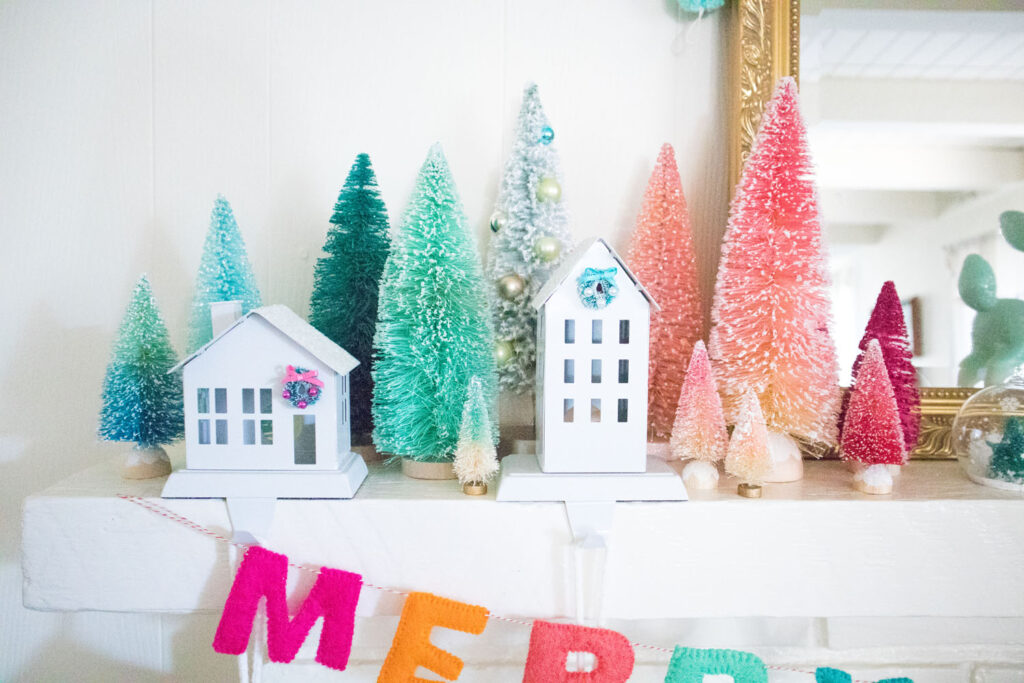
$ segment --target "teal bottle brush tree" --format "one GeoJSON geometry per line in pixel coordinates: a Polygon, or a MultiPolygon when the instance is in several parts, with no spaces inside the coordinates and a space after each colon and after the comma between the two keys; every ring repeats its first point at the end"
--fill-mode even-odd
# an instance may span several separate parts
{"type": "Polygon", "coordinates": [[[353,435],[359,441],[365,440],[372,430],[372,348],[378,310],[379,283],[390,248],[388,214],[378,188],[377,180],[368,154],[359,154],[353,164],[337,200],[323,249],[327,253],[317,261],[310,307],[310,323],[357,359],[360,363],[350,375],[351,385],[350,412],[353,435]]]}
{"type": "Polygon", "coordinates": [[[531,304],[531,299],[563,259],[570,247],[567,212],[562,201],[560,160],[553,144],[555,134],[541,104],[536,85],[530,84],[525,90],[512,149],[505,166],[496,208],[491,220],[492,237],[487,269],[494,292],[496,341],[494,351],[502,388],[522,392],[533,389],[536,361],[536,311],[531,304]]]}
{"type": "Polygon", "coordinates": [[[196,280],[189,327],[188,349],[191,353],[212,339],[211,303],[236,300],[240,301],[242,315],[261,305],[260,295],[240,231],[229,203],[223,196],[218,195],[214,205],[196,280]]]}
{"type": "Polygon", "coordinates": [[[1024,484],[1024,424],[1021,417],[1013,416],[1007,418],[1001,440],[997,443],[989,443],[992,453],[989,468],[989,473],[991,477],[1018,484],[1024,484]]]}
{"type": "Polygon", "coordinates": [[[103,440],[132,442],[136,445],[125,461],[122,473],[126,478],[141,479],[165,475],[170,472],[170,462],[162,446],[181,438],[184,428],[181,374],[168,372],[176,365],[176,356],[147,279],[143,274],[136,285],[119,331],[104,381],[98,433],[103,440]]]}
{"type": "MultiPolygon", "coordinates": [[[[1024,301],[1017,299],[1002,299],[996,297],[996,279],[993,269],[984,258],[974,253],[966,257],[959,278],[958,286],[961,300],[977,312],[972,329],[972,351],[961,361],[958,379],[959,386],[973,387],[980,379],[987,386],[1001,384],[1024,360],[1024,301]]],[[[1006,211],[1000,215],[1000,227],[1004,238],[1015,250],[1024,251],[1024,211],[1006,211]]]]}
{"type": "Polygon", "coordinates": [[[492,329],[486,289],[474,239],[447,162],[439,145],[432,147],[424,163],[384,269],[380,287],[377,324],[374,340],[373,440],[379,451],[403,457],[403,467],[411,476],[440,476],[426,470],[439,469],[449,478],[454,476],[451,465],[471,378],[478,377],[488,406],[495,405],[496,380],[492,329]],[[416,467],[413,463],[444,463],[440,468],[416,467]]]}

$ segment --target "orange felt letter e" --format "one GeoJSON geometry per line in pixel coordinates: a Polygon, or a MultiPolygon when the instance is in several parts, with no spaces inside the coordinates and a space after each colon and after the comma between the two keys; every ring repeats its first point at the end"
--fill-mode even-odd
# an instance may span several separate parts
{"type": "Polygon", "coordinates": [[[419,665],[449,680],[456,680],[462,672],[463,660],[430,644],[431,631],[435,626],[476,634],[482,633],[487,623],[488,609],[425,593],[413,592],[407,597],[394,640],[378,677],[378,683],[404,683],[424,681],[429,682],[414,675],[419,665]]]}

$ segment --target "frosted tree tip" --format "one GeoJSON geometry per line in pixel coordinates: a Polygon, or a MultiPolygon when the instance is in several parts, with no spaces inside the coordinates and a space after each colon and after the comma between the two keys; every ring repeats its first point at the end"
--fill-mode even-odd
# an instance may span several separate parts
{"type": "Polygon", "coordinates": [[[674,148],[670,143],[666,142],[661,146],[659,157],[659,162],[667,162],[674,159],[674,148]]]}
{"type": "Polygon", "coordinates": [[[447,166],[447,163],[443,148],[440,142],[435,142],[430,148],[424,166],[447,166]]]}
{"type": "Polygon", "coordinates": [[[795,78],[791,76],[785,76],[780,79],[776,87],[776,97],[783,93],[789,96],[796,96],[798,92],[798,87],[795,78]]]}

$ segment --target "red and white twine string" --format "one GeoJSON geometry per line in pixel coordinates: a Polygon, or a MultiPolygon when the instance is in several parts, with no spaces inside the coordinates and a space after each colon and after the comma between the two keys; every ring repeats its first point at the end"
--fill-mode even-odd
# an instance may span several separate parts
{"type": "MultiPolygon", "coordinates": [[[[161,505],[137,496],[118,494],[119,498],[135,504],[155,514],[180,524],[222,543],[233,546],[243,551],[249,548],[248,544],[235,542],[187,518],[172,511],[161,505]]],[[[488,612],[488,618],[532,628],[534,620],[509,617],[488,612]]],[[[410,592],[373,584],[365,581],[362,586],[400,596],[408,596],[410,592]]],[[[671,655],[674,649],[630,641],[632,647],[660,652],[671,655]]],[[[773,665],[766,665],[767,669],[798,673],[814,676],[815,672],[802,669],[773,665]]],[[[304,572],[315,574],[320,574],[320,567],[297,564],[289,561],[288,566],[304,572]]],[[[873,683],[860,679],[853,679],[853,683],[873,683]]]]}

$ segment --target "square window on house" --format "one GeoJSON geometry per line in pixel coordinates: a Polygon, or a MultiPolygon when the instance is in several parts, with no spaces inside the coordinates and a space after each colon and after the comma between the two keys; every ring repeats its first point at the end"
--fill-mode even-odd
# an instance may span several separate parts
{"type": "Polygon", "coordinates": [[[227,413],[227,388],[217,388],[214,390],[215,400],[215,411],[218,413],[227,413]]]}
{"type": "Polygon", "coordinates": [[[221,420],[219,419],[215,421],[215,430],[216,444],[220,445],[224,445],[228,443],[228,424],[227,420],[221,420]]]}
{"type": "Polygon", "coordinates": [[[591,383],[601,383],[602,367],[602,363],[600,359],[593,359],[591,365],[591,383]]]}
{"type": "Polygon", "coordinates": [[[574,421],[574,400],[568,398],[563,400],[563,422],[570,423],[574,421]]]}
{"type": "Polygon", "coordinates": [[[255,391],[251,388],[242,388],[242,412],[245,414],[253,414],[255,411],[255,391]]]}
{"type": "Polygon", "coordinates": [[[628,359],[620,359],[618,362],[618,383],[628,383],[629,379],[629,363],[628,359]]]}
{"type": "Polygon", "coordinates": [[[564,321],[564,343],[569,344],[575,343],[575,320],[568,319],[564,321]]]}
{"type": "Polygon", "coordinates": [[[601,399],[591,399],[591,422],[601,422],[601,399]]]}
{"type": "Polygon", "coordinates": [[[210,444],[210,419],[200,419],[198,422],[198,443],[202,445],[206,445],[210,444]]]}
{"type": "Polygon", "coordinates": [[[629,343],[630,327],[630,320],[619,320],[619,343],[624,344],[629,343]]]}
{"type": "Polygon", "coordinates": [[[628,421],[628,400],[624,398],[619,398],[617,407],[618,409],[618,414],[617,419],[619,423],[624,423],[628,421]]]}
{"type": "Polygon", "coordinates": [[[243,431],[243,445],[255,445],[256,441],[255,424],[255,420],[247,419],[242,421],[243,431]]]}
{"type": "Polygon", "coordinates": [[[260,420],[260,445],[273,445],[273,424],[272,420],[260,420]]]}
{"type": "Polygon", "coordinates": [[[574,359],[564,359],[564,383],[574,383],[574,359]]]}
{"type": "Polygon", "coordinates": [[[264,414],[268,414],[272,413],[272,389],[266,388],[260,388],[260,412],[264,414]]]}
{"type": "Polygon", "coordinates": [[[209,413],[209,388],[199,388],[197,391],[197,413],[209,413]]]}
{"type": "Polygon", "coordinates": [[[597,344],[602,343],[602,338],[603,320],[592,320],[592,343],[597,344]]]}

